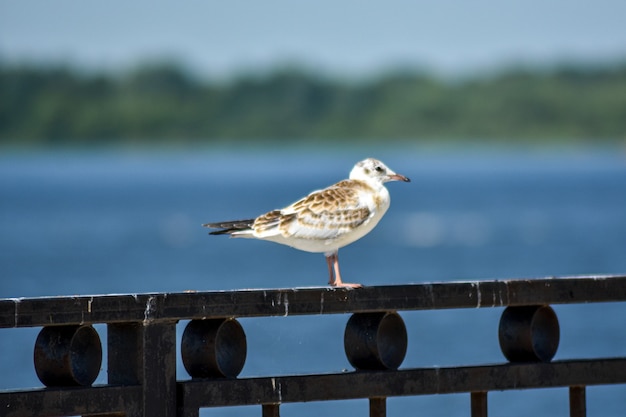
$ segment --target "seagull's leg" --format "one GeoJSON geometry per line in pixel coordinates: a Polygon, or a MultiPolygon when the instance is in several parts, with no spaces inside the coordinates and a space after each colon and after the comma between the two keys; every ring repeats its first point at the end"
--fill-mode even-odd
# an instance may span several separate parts
{"type": "MultiPolygon", "coordinates": [[[[331,281],[330,284],[331,285],[339,287],[360,288],[363,286],[357,283],[344,283],[341,278],[338,259],[338,252],[336,251],[326,258],[329,266],[329,271],[331,271],[331,261],[332,263],[332,269],[334,269],[334,282],[331,281]]],[[[332,271],[331,276],[332,278],[332,271]]]]}
{"type": "Polygon", "coordinates": [[[332,284],[333,286],[335,281],[333,273],[333,259],[334,255],[332,254],[326,254],[325,258],[327,263],[329,274],[329,280],[328,284],[332,286],[332,284]]]}
{"type": "Polygon", "coordinates": [[[338,259],[338,254],[336,251],[333,257],[333,264],[335,280],[334,283],[335,286],[343,286],[343,284],[340,271],[338,259]]]}

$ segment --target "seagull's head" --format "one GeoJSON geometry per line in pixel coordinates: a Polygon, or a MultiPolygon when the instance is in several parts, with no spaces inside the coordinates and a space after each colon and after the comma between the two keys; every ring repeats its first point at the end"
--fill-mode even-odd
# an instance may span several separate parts
{"type": "Polygon", "coordinates": [[[393,171],[380,161],[373,158],[368,158],[356,164],[350,173],[349,178],[353,180],[359,180],[372,183],[382,184],[391,181],[399,181],[410,182],[410,179],[393,171]]]}

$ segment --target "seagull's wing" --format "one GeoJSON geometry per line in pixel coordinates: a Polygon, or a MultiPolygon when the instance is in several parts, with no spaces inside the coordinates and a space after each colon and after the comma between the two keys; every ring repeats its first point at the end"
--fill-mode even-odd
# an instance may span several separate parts
{"type": "Polygon", "coordinates": [[[368,221],[372,214],[366,199],[361,198],[364,193],[369,191],[367,186],[359,181],[345,180],[325,189],[313,192],[300,200],[281,210],[275,210],[257,218],[253,226],[255,235],[261,238],[279,234],[285,237],[293,237],[303,239],[335,239],[368,221]]]}

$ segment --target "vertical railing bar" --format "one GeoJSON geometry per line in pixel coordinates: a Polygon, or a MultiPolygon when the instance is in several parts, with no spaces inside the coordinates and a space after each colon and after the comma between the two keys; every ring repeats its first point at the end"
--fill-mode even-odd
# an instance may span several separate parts
{"type": "Polygon", "coordinates": [[[386,417],[386,397],[377,397],[373,398],[369,398],[369,411],[370,409],[369,416],[372,417],[386,417]]]}
{"type": "Polygon", "coordinates": [[[471,392],[471,417],[487,417],[488,413],[488,409],[487,392],[482,391],[478,392],[471,392]]]}
{"type": "Polygon", "coordinates": [[[108,348],[108,384],[142,385],[143,393],[134,410],[127,410],[127,417],[175,417],[177,408],[176,387],[176,322],[166,322],[148,323],[110,323],[107,330],[108,348]]]}
{"type": "Polygon", "coordinates": [[[262,417],[280,417],[280,404],[263,404],[262,407],[262,417]]]}
{"type": "Polygon", "coordinates": [[[571,386],[569,389],[569,397],[570,413],[570,417],[586,417],[586,386],[571,386]]]}

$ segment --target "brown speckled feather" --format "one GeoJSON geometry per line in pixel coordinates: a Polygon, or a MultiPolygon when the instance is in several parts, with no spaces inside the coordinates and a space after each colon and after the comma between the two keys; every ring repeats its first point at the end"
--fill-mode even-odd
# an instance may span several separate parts
{"type": "Polygon", "coordinates": [[[295,237],[307,239],[331,239],[348,232],[367,220],[370,215],[370,210],[360,202],[360,194],[373,192],[368,185],[360,181],[350,180],[344,180],[330,187],[312,193],[282,210],[275,210],[257,218],[252,227],[259,236],[278,233],[285,237],[295,237]]]}

